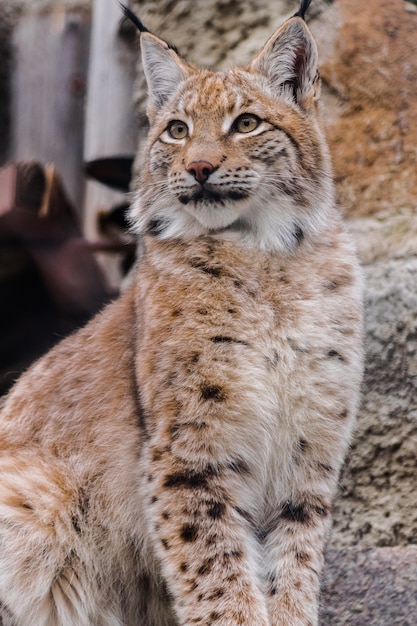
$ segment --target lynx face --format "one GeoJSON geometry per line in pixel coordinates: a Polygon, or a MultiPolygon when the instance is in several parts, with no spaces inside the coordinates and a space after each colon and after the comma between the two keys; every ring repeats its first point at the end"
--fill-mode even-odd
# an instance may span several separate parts
{"type": "Polygon", "coordinates": [[[292,250],[301,238],[319,233],[326,222],[333,200],[328,157],[316,119],[316,102],[318,94],[317,57],[315,46],[301,18],[283,26],[249,67],[224,73],[200,71],[184,62],[172,49],[149,33],[142,35],[142,54],[150,90],[149,116],[151,127],[145,154],[146,169],[143,176],[140,195],[131,215],[139,233],[150,232],[160,238],[217,233],[225,237],[239,238],[265,249],[292,250]]]}

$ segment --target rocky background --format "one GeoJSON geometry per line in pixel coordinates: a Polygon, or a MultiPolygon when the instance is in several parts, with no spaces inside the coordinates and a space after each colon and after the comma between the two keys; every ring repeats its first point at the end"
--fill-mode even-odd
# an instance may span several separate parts
{"type": "MultiPolygon", "coordinates": [[[[313,0],[308,20],[319,47],[323,85],[323,120],[333,157],[338,200],[356,240],[367,281],[366,299],[367,355],[362,405],[356,435],[342,476],[332,537],[329,545],[327,577],[324,584],[323,626],[416,625],[417,617],[415,592],[417,579],[417,11],[416,1],[392,0],[313,0]]],[[[246,63],[279,24],[299,7],[295,0],[136,0],[132,5],[150,29],[171,41],[195,64],[223,69],[236,63],[246,63]]],[[[136,101],[143,129],[147,128],[144,116],[145,86],[139,70],[136,93],[136,101]]],[[[46,0],[31,0],[31,4],[50,5],[46,0]]]]}

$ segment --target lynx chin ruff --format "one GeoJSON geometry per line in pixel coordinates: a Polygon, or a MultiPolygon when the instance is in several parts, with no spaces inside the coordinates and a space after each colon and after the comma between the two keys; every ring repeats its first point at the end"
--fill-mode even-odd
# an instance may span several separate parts
{"type": "Polygon", "coordinates": [[[349,442],[357,408],[362,370],[362,311],[361,278],[353,247],[335,207],[329,157],[317,117],[319,89],[316,46],[303,19],[308,2],[303,2],[299,12],[277,30],[249,66],[224,73],[200,71],[183,60],[174,49],[145,29],[136,16],[124,10],[140,30],[143,64],[148,84],[150,132],[144,153],[142,182],[131,212],[132,226],[143,238],[144,250],[134,285],[83,329],[61,343],[25,373],[3,403],[0,424],[0,612],[4,626],[317,626],[320,571],[339,471],[349,442]]]}

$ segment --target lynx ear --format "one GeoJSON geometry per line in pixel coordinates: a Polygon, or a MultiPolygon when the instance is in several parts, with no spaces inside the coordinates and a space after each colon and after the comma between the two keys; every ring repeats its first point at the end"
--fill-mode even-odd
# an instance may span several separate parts
{"type": "Polygon", "coordinates": [[[275,93],[296,103],[302,108],[307,111],[311,110],[319,96],[318,54],[316,45],[309,30],[301,16],[296,15],[284,23],[269,40],[251,64],[249,69],[262,74],[267,77],[271,88],[275,93]]]}
{"type": "Polygon", "coordinates": [[[193,71],[192,67],[183,61],[175,49],[167,43],[151,33],[148,28],[144,25],[137,15],[131,11],[128,7],[120,3],[121,10],[125,17],[130,20],[140,33],[140,38],[142,54],[142,61],[145,75],[149,89],[148,112],[149,117],[152,117],[156,112],[169,98],[176,90],[179,84],[193,71]]]}
{"type": "Polygon", "coordinates": [[[178,88],[179,84],[189,76],[192,71],[191,66],[184,62],[174,49],[165,42],[149,32],[142,32],[141,37],[142,60],[145,76],[147,81],[149,93],[148,113],[152,114],[162,107],[178,88]]]}

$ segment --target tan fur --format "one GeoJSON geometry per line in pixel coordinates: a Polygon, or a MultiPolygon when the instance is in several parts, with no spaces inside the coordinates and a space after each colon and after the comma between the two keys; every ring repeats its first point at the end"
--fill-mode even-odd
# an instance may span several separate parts
{"type": "Polygon", "coordinates": [[[328,155],[316,118],[317,83],[315,46],[301,18],[288,20],[248,68],[221,74],[196,71],[153,35],[142,34],[143,57],[150,89],[150,134],[144,158],[144,175],[131,218],[144,239],[144,251],[133,287],[83,329],[54,348],[22,377],[3,404],[0,425],[0,613],[5,623],[20,626],[183,626],[216,624],[224,626],[316,626],[319,578],[339,470],[350,439],[358,402],[362,368],[362,313],[361,278],[352,246],[334,207],[328,155]],[[306,58],[295,88],[292,44],[305,47],[306,58]],[[194,179],[192,164],[202,161],[214,167],[203,187],[194,179]],[[258,126],[248,133],[235,130],[241,114],[257,115],[258,126]],[[173,119],[188,124],[188,136],[175,140],[166,129],[173,119]]]}

